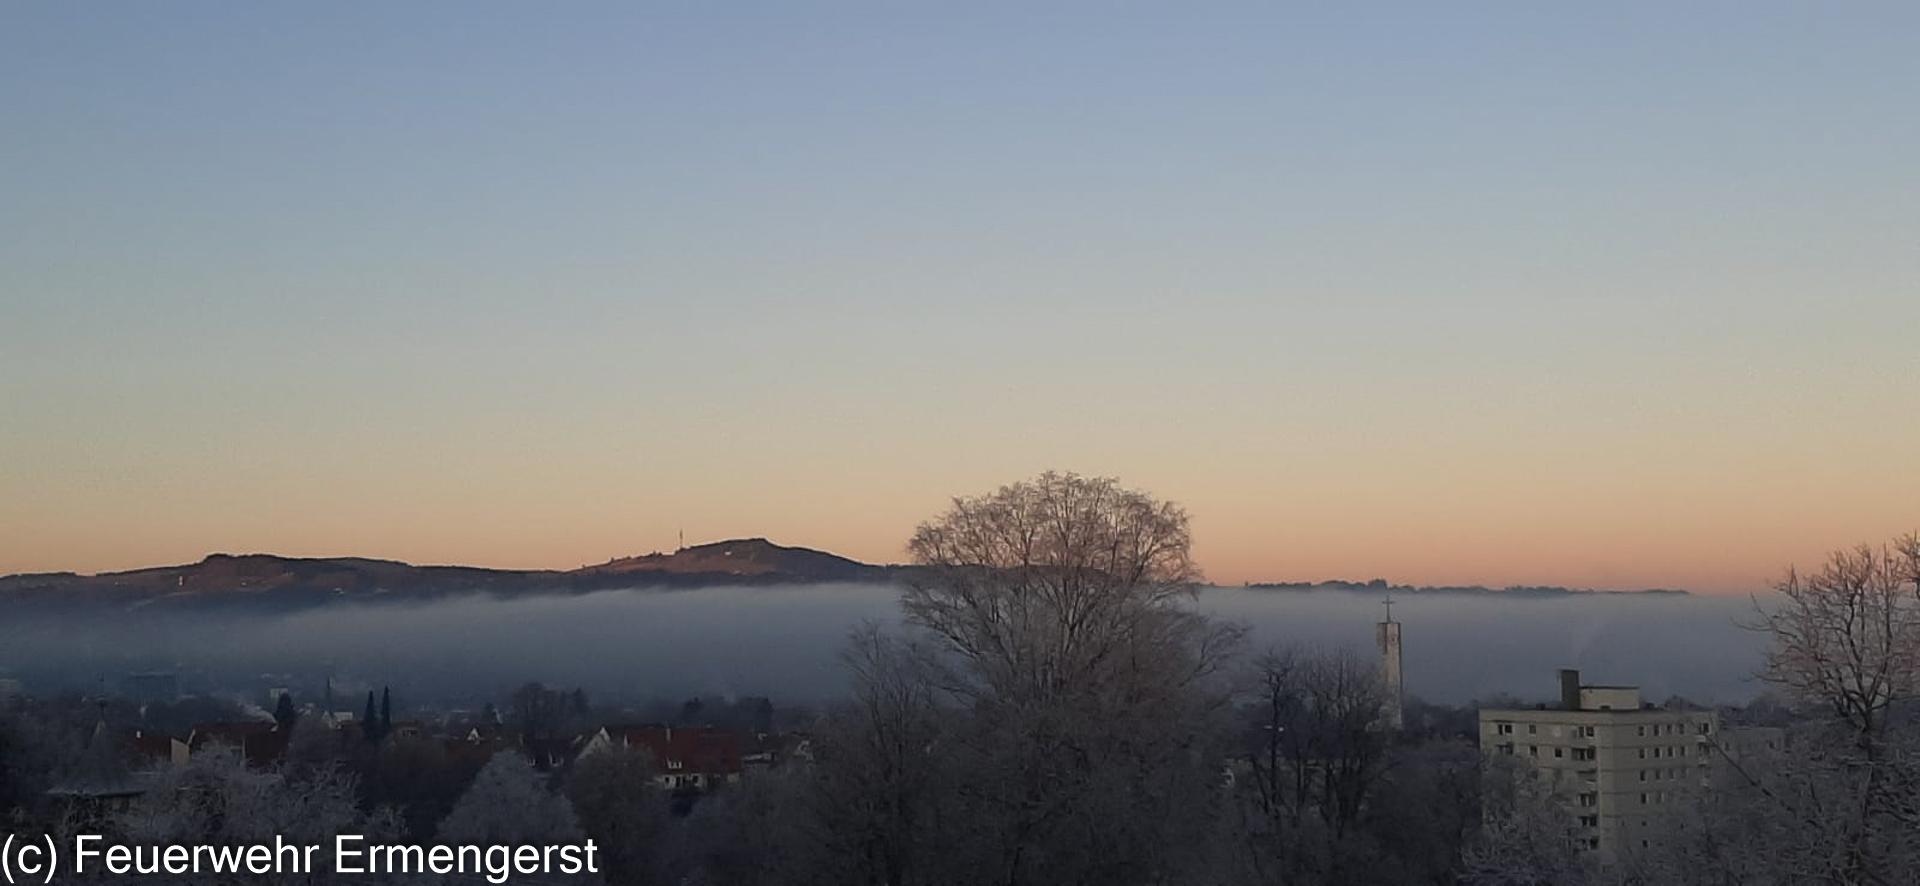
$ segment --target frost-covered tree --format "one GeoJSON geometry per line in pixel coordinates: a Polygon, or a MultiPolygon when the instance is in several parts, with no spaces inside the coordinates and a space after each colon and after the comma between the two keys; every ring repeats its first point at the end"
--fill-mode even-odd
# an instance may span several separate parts
{"type": "Polygon", "coordinates": [[[907,546],[919,569],[904,598],[905,618],[929,651],[912,662],[955,710],[926,754],[948,768],[955,788],[941,797],[937,865],[912,865],[929,882],[941,876],[1000,883],[1148,883],[1172,879],[1196,848],[1223,771],[1209,719],[1225,702],[1221,674],[1243,632],[1213,620],[1190,607],[1199,574],[1191,559],[1188,517],[1182,509],[1109,480],[1051,473],[980,496],[955,500],[946,512],[920,526],[907,546]]]}
{"type": "Polygon", "coordinates": [[[1388,695],[1376,667],[1347,651],[1319,652],[1289,649],[1271,651],[1254,662],[1239,715],[1239,742],[1233,757],[1236,776],[1229,817],[1238,836],[1233,845],[1244,853],[1250,879],[1263,883],[1353,883],[1363,869],[1379,866],[1381,851],[1363,825],[1387,768],[1389,750],[1382,715],[1388,695]]]}
{"type": "Polygon", "coordinates": [[[1039,703],[1062,697],[1093,698],[1119,705],[1165,700],[1215,672],[1239,633],[1184,606],[1194,595],[1200,575],[1191,558],[1188,517],[1181,507],[1120,486],[1117,481],[1050,472],[984,496],[956,499],[946,513],[919,526],[907,547],[922,576],[911,582],[904,601],[908,621],[943,641],[959,665],[950,688],[1007,704],[1039,703]]]}
{"type": "Polygon", "coordinates": [[[439,842],[452,845],[506,846],[578,844],[585,838],[574,811],[565,798],[551,790],[529,760],[514,750],[501,750],[492,756],[438,827],[439,842]]]}
{"type": "Polygon", "coordinates": [[[1540,772],[1520,761],[1502,756],[1489,758],[1482,790],[1482,827],[1476,836],[1464,849],[1462,883],[1471,886],[1579,886],[1603,882],[1575,844],[1566,810],[1566,800],[1540,772]]]}
{"type": "MultiPolygon", "coordinates": [[[[272,844],[277,835],[294,844],[330,845],[336,834],[355,833],[376,841],[392,841],[404,836],[397,819],[384,809],[366,815],[357,807],[354,780],[333,767],[318,768],[303,778],[290,778],[281,771],[250,769],[237,750],[213,744],[196,752],[186,766],[160,771],[146,792],[111,821],[113,829],[125,842],[143,845],[203,845],[226,846],[272,844]]],[[[236,877],[228,882],[330,882],[333,877],[323,870],[294,879],[286,876],[236,877]]],[[[182,877],[171,882],[207,882],[206,878],[182,877]]]]}
{"type": "Polygon", "coordinates": [[[835,861],[824,862],[822,876],[832,880],[899,884],[927,882],[927,867],[939,853],[936,825],[950,785],[943,782],[954,761],[942,749],[951,711],[942,707],[941,692],[923,647],[866,624],[852,632],[842,658],[851,674],[852,698],[833,712],[815,739],[819,761],[805,807],[822,823],[816,840],[835,861]]]}
{"type": "Polygon", "coordinates": [[[581,757],[567,774],[565,792],[584,832],[597,844],[609,882],[636,885],[668,881],[663,852],[670,821],[669,796],[655,786],[653,761],[645,750],[617,747],[581,757]]]}
{"type": "Polygon", "coordinates": [[[1778,687],[1788,700],[1817,713],[1812,719],[1771,718],[1779,732],[1774,749],[1722,744],[1719,784],[1699,800],[1700,808],[1684,819],[1674,839],[1639,861],[1654,882],[1704,882],[1696,872],[1703,869],[1727,872],[1719,881],[1764,885],[1796,883],[1875,884],[1908,883],[1920,863],[1920,713],[1920,553],[1920,539],[1910,536],[1878,549],[1866,545],[1832,553],[1820,568],[1807,574],[1791,569],[1776,587],[1779,599],[1762,609],[1756,626],[1773,640],[1761,676],[1778,687]]]}
{"type": "Polygon", "coordinates": [[[670,832],[666,850],[675,886],[900,886],[931,881],[916,879],[890,881],[873,877],[838,850],[821,841],[835,832],[836,821],[812,804],[821,790],[832,786],[816,773],[787,769],[763,773],[740,786],[701,801],[681,824],[670,832]]]}

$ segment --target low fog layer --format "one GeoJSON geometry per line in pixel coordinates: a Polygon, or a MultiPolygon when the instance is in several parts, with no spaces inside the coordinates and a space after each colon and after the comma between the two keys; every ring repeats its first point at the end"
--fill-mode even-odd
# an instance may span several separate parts
{"type": "MultiPolygon", "coordinates": [[[[597,701],[632,702],[699,695],[767,695],[782,703],[812,702],[838,695],[844,682],[836,655],[847,632],[864,619],[898,623],[898,589],[874,585],[810,586],[611,591],[571,597],[464,598],[413,605],[348,605],[288,615],[245,616],[174,613],[24,620],[0,624],[0,674],[23,677],[30,691],[115,687],[129,672],[174,671],[185,691],[253,691],[276,685],[311,694],[330,675],[342,685],[390,684],[416,701],[473,702],[496,699],[526,680],[586,689],[597,701]]],[[[1746,597],[1655,595],[1484,596],[1445,594],[1395,600],[1394,616],[1403,623],[1408,691],[1430,700],[1455,703],[1503,692],[1534,700],[1553,696],[1555,667],[1581,667],[1590,682],[1639,684],[1654,702],[1676,693],[1698,701],[1744,701],[1761,689],[1752,679],[1765,641],[1737,624],[1752,617],[1754,603],[1746,597]]],[[[1208,587],[1196,605],[1254,628],[1249,648],[1302,643],[1370,650],[1382,608],[1377,595],[1337,591],[1270,591],[1208,587]]]]}
{"type": "MultiPolygon", "coordinates": [[[[1408,692],[1432,701],[1458,703],[1503,692],[1528,700],[1557,699],[1556,668],[1580,668],[1587,682],[1640,685],[1645,699],[1658,702],[1675,693],[1699,702],[1744,702],[1765,688],[1751,677],[1761,665],[1768,638],[1740,626],[1755,620],[1755,600],[1749,597],[1666,594],[1578,594],[1539,596],[1438,594],[1394,599],[1393,618],[1402,623],[1405,678],[1408,692]]],[[[1351,647],[1372,654],[1375,624],[1385,613],[1378,595],[1340,591],[1270,592],[1214,587],[1201,595],[1201,605],[1215,614],[1254,626],[1254,646],[1302,642],[1351,647]]]]}

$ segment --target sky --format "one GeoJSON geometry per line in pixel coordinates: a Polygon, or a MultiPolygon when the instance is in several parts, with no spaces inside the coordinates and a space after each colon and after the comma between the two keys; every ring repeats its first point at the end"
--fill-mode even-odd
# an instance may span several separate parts
{"type": "Polygon", "coordinates": [[[757,535],[873,561],[898,561],[913,527],[963,497],[1054,469],[1118,478],[1190,511],[1197,559],[1213,581],[1347,579],[1748,592],[1837,548],[1920,530],[1920,113],[1920,7],[1909,3],[1331,4],[933,3],[22,3],[0,6],[0,571],[109,570],[190,561],[217,550],[559,569],[706,540],[757,535]]]}

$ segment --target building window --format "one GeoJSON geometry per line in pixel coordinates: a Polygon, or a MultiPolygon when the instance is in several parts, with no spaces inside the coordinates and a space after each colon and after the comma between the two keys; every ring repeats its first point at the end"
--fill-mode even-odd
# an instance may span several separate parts
{"type": "Polygon", "coordinates": [[[1528,734],[1532,735],[1537,733],[1537,725],[1533,724],[1528,724],[1528,734]]]}
{"type": "Polygon", "coordinates": [[[1643,782],[1647,781],[1647,771],[1643,769],[1639,773],[1639,780],[1643,782]]]}
{"type": "Polygon", "coordinates": [[[1556,747],[1554,750],[1554,758],[1561,758],[1564,756],[1563,749],[1556,747]]]}
{"type": "Polygon", "coordinates": [[[1637,728],[1637,734],[1640,736],[1646,736],[1646,727],[1642,725],[1637,728]]]}
{"type": "Polygon", "coordinates": [[[1529,756],[1537,758],[1538,756],[1538,745],[1529,745],[1529,756]]]}

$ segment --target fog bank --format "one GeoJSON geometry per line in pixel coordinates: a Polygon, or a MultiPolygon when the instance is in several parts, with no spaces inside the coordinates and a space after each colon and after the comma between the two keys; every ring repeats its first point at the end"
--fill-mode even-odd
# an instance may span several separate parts
{"type": "MultiPolygon", "coordinates": [[[[585,689],[598,700],[632,701],[697,695],[766,695],[787,704],[837,697],[845,683],[836,655],[847,632],[864,619],[898,623],[898,589],[879,585],[725,587],[672,591],[642,589],[510,599],[467,597],[416,604],[342,605],[288,615],[168,612],[15,620],[0,625],[0,673],[25,678],[30,691],[115,685],[130,672],[173,671],[188,692],[286,685],[310,693],[331,676],[340,684],[391,684],[414,699],[456,702],[494,699],[525,680],[585,689]]],[[[1665,595],[1580,595],[1527,597],[1433,594],[1395,600],[1394,615],[1403,624],[1408,690],[1430,700],[1454,703],[1505,692],[1529,699],[1552,697],[1555,667],[1579,667],[1595,682],[1640,684],[1651,701],[1676,693],[1700,701],[1741,701],[1753,695],[1764,638],[1737,627],[1754,605],[1745,597],[1665,595]]],[[[1251,627],[1250,648],[1299,643],[1370,650],[1381,601],[1367,593],[1207,588],[1195,605],[1251,627]]]]}

